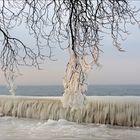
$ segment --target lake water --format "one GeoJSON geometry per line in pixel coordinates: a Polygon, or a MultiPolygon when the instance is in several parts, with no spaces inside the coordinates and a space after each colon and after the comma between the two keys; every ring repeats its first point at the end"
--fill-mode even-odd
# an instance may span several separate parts
{"type": "MultiPolygon", "coordinates": [[[[96,124],[80,124],[63,120],[53,121],[55,120],[48,120],[44,121],[24,118],[4,117],[0,117],[0,140],[140,140],[140,128],[123,127],[106,125],[96,124]]],[[[125,85],[118,86],[120,85],[116,85],[112,86],[89,86],[88,93],[86,94],[91,96],[93,95],[104,96],[108,95],[115,96],[140,96],[140,86],[138,85],[125,85]]],[[[63,92],[63,87],[61,86],[21,86],[17,87],[17,95],[28,96],[61,96],[63,92]]],[[[6,95],[10,94],[9,93],[5,86],[0,86],[0,94],[6,95]]]]}
{"type": "MultiPolygon", "coordinates": [[[[113,96],[140,96],[140,85],[96,85],[94,86],[89,86],[88,89],[87,95],[90,96],[95,96],[93,95],[100,96],[104,96],[108,95],[113,96]]],[[[16,95],[29,96],[62,96],[63,92],[63,87],[61,86],[18,86],[16,91],[16,95]]],[[[6,86],[0,86],[0,95],[10,95],[6,86]]]]}

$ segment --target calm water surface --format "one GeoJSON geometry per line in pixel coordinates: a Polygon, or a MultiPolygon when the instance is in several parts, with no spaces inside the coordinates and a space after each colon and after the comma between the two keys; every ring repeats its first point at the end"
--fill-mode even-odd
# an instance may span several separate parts
{"type": "MultiPolygon", "coordinates": [[[[104,96],[108,95],[113,96],[140,96],[140,85],[103,85],[97,85],[95,86],[89,86],[88,89],[87,95],[91,96],[95,95],[100,96],[104,96]]],[[[62,96],[63,92],[63,86],[18,86],[16,91],[16,95],[29,96],[62,96]]],[[[0,95],[10,95],[6,86],[0,86],[0,95]]]]}

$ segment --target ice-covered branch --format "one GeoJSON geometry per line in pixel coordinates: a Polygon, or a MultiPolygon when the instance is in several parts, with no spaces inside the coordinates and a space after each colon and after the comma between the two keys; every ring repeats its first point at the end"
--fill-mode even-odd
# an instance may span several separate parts
{"type": "Polygon", "coordinates": [[[85,94],[87,93],[87,80],[88,72],[92,67],[93,63],[89,64],[86,61],[86,56],[84,56],[78,55],[80,56],[75,55],[75,54],[72,49],[69,48],[69,52],[70,58],[68,63],[67,66],[64,79],[63,81],[64,89],[63,100],[62,100],[64,107],[70,107],[74,109],[81,108],[83,108],[86,103],[86,98],[85,94]]]}
{"type": "Polygon", "coordinates": [[[127,28],[126,28],[128,24],[133,24],[137,23],[139,25],[140,21],[136,18],[139,11],[131,5],[132,1],[122,0],[40,0],[2,0],[0,6],[0,33],[2,33],[2,37],[0,36],[1,43],[2,49],[0,49],[1,53],[0,59],[1,65],[2,70],[9,70],[14,73],[15,69],[21,65],[25,65],[39,67],[40,60],[44,61],[46,57],[52,59],[52,48],[53,44],[63,49],[69,48],[73,51],[70,56],[70,60],[67,66],[66,74],[64,82],[65,88],[65,93],[73,95],[84,95],[76,99],[78,104],[78,100],[83,100],[83,105],[85,100],[84,93],[87,91],[85,90],[87,77],[87,70],[85,60],[85,55],[87,55],[91,62],[98,64],[99,57],[102,50],[101,43],[104,35],[110,35],[113,41],[113,45],[118,48],[119,51],[123,51],[120,45],[121,42],[128,33],[127,28]],[[29,34],[36,42],[33,50],[32,46],[27,46],[23,41],[18,38],[13,37],[10,33],[10,31],[20,25],[25,26],[29,34]],[[20,52],[20,51],[22,51],[22,56],[20,52]]]}

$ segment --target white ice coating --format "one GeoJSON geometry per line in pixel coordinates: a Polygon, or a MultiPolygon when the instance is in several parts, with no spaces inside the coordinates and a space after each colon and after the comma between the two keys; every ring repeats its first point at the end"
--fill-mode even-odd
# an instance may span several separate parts
{"type": "Polygon", "coordinates": [[[61,101],[62,97],[36,97],[4,96],[0,95],[0,112],[1,116],[11,116],[25,118],[31,118],[43,120],[47,120],[50,119],[55,120],[64,119],[69,121],[87,123],[107,124],[125,126],[140,126],[140,97],[132,96],[87,96],[87,103],[83,109],[78,109],[74,110],[71,108],[64,108],[61,101]]]}
{"type": "Polygon", "coordinates": [[[64,88],[64,92],[63,96],[62,101],[64,107],[71,107],[73,109],[83,108],[85,106],[86,102],[86,98],[85,94],[87,93],[87,75],[89,70],[91,69],[92,65],[93,64],[87,64],[86,61],[85,56],[75,55],[72,50],[69,49],[70,58],[68,63],[67,66],[64,79],[63,82],[64,88]]]}
{"type": "Polygon", "coordinates": [[[46,120],[38,120],[34,119],[22,118],[9,117],[5,116],[0,118],[0,140],[51,140],[140,140],[140,128],[135,128],[129,127],[131,128],[125,127],[120,127],[107,125],[95,124],[81,124],[61,119],[57,120],[50,120],[52,119],[46,120]]]}
{"type": "Polygon", "coordinates": [[[8,88],[10,93],[14,96],[16,92],[16,89],[15,80],[17,76],[15,73],[7,69],[4,73],[7,85],[8,88]]]}

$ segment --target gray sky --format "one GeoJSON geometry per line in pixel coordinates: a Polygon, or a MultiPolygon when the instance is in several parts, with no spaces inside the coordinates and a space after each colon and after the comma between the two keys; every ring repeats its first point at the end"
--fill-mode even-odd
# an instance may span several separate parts
{"type": "MultiPolygon", "coordinates": [[[[88,83],[93,85],[100,84],[140,84],[140,29],[136,26],[129,26],[128,28],[130,33],[131,33],[127,38],[122,44],[122,47],[127,51],[125,52],[118,52],[116,48],[112,46],[112,41],[109,37],[105,37],[105,38],[102,44],[103,44],[103,51],[105,52],[100,55],[100,62],[102,66],[102,68],[93,67],[93,70],[90,71],[89,76],[88,83]]],[[[57,61],[49,61],[49,60],[41,67],[45,70],[40,70],[40,71],[34,68],[29,68],[25,67],[21,68],[21,71],[23,75],[17,78],[16,83],[18,85],[62,85],[62,82],[66,65],[68,61],[68,54],[66,50],[64,51],[58,48],[53,50],[53,52],[57,61]]],[[[27,39],[25,34],[23,29],[17,32],[18,35],[22,34],[25,40],[31,44],[33,42],[27,39]]],[[[0,70],[0,85],[4,85],[5,84],[5,80],[2,72],[0,70]]],[[[138,3],[137,1],[137,7],[138,5],[140,9],[140,0],[138,3]]]]}
{"type": "MultiPolygon", "coordinates": [[[[112,46],[112,42],[110,38],[105,38],[104,43],[103,50],[105,52],[100,55],[100,62],[102,66],[102,68],[93,67],[93,70],[90,70],[88,83],[91,84],[140,84],[140,39],[139,41],[140,33],[140,28],[139,30],[137,26],[132,26],[128,29],[131,33],[126,40],[122,43],[122,47],[127,51],[125,52],[119,52],[116,48],[112,46]]],[[[23,75],[17,78],[16,83],[19,85],[49,85],[61,85],[62,83],[65,67],[68,61],[68,55],[67,50],[63,51],[59,49],[54,49],[54,55],[56,56],[57,60],[58,61],[50,61],[48,60],[44,66],[41,67],[45,70],[42,70],[38,71],[37,69],[33,68],[21,68],[21,73],[22,71],[23,75]]],[[[3,76],[1,77],[0,78],[0,84],[5,84],[5,81],[3,76]]],[[[2,72],[1,75],[3,75],[2,72]]]]}

